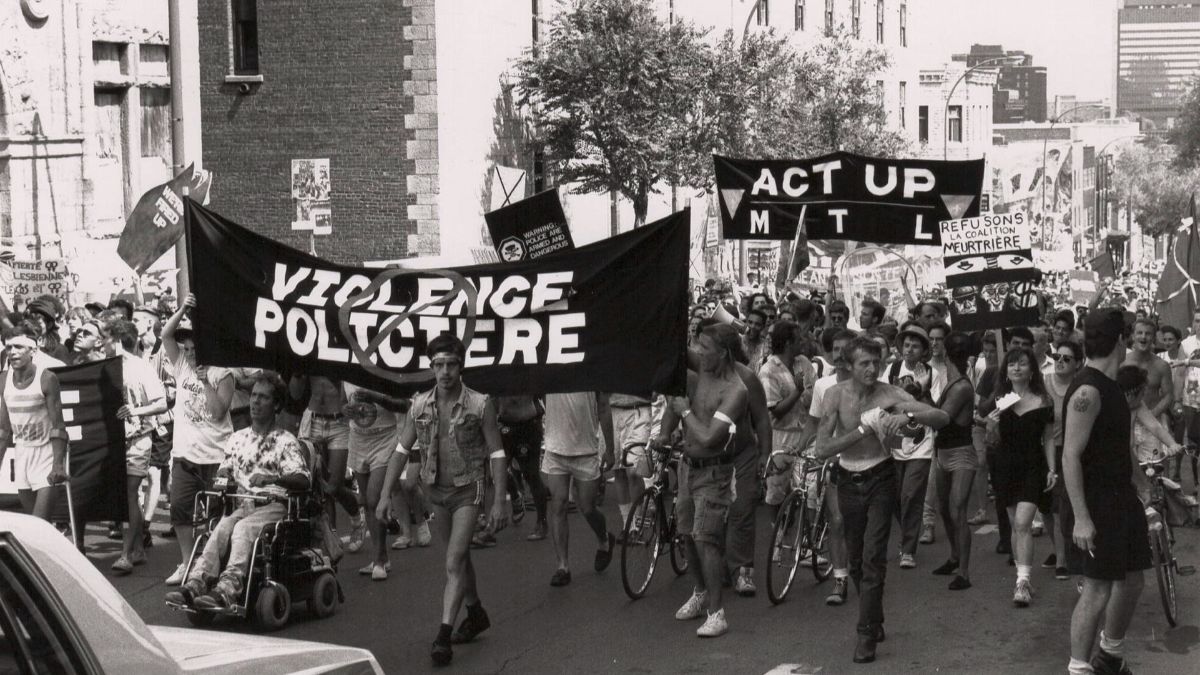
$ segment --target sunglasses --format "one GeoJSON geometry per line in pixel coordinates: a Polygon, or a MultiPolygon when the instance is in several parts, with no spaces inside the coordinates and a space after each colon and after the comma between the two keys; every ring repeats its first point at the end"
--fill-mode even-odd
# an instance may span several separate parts
{"type": "Polygon", "coordinates": [[[98,338],[99,334],[95,332],[85,329],[80,329],[75,332],[75,336],[80,336],[98,338]]]}
{"type": "Polygon", "coordinates": [[[1075,357],[1071,355],[1053,353],[1049,354],[1050,358],[1055,362],[1062,361],[1066,363],[1070,363],[1075,361],[1075,357]]]}

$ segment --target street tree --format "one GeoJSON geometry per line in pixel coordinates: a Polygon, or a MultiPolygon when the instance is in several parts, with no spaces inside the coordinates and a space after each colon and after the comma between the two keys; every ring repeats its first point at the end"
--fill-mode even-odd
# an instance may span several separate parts
{"type": "Polygon", "coordinates": [[[1114,162],[1113,177],[1113,188],[1118,201],[1126,203],[1146,234],[1153,236],[1173,230],[1187,214],[1190,196],[1200,188],[1200,168],[1179,168],[1178,156],[1169,145],[1151,146],[1135,145],[1122,152],[1114,162]]]}
{"type": "Polygon", "coordinates": [[[1196,76],[1192,81],[1190,90],[1184,99],[1175,124],[1168,135],[1168,139],[1176,148],[1176,164],[1182,167],[1193,168],[1200,166],[1200,76],[1196,76]]]}
{"type": "Polygon", "coordinates": [[[665,22],[657,14],[651,0],[579,0],[548,23],[547,38],[517,62],[518,87],[534,111],[539,138],[560,179],[578,193],[617,192],[632,202],[637,227],[644,224],[650,195],[664,181],[695,185],[696,157],[689,124],[698,109],[699,91],[707,79],[710,56],[703,31],[687,21],[665,22]]]}

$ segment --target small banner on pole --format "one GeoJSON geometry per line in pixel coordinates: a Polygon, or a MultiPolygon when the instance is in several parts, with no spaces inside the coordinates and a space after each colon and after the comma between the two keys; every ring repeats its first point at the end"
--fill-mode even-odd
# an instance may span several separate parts
{"type": "Polygon", "coordinates": [[[956,329],[966,331],[1036,324],[1039,314],[1037,287],[1041,274],[1034,264],[1031,243],[1030,223],[1023,213],[1015,213],[942,221],[940,226],[946,284],[952,297],[951,308],[952,321],[956,329]]]}
{"type": "Polygon", "coordinates": [[[491,237],[501,261],[512,262],[535,259],[551,254],[573,249],[574,245],[557,189],[550,189],[485,214],[485,218],[491,237]]]}
{"type": "MultiPolygon", "coordinates": [[[[114,521],[128,521],[126,495],[125,422],[117,417],[117,412],[124,403],[122,362],[120,356],[99,361],[51,369],[59,379],[63,413],[68,435],[70,487],[76,516],[85,522],[114,521]]],[[[68,507],[65,495],[60,493],[56,506],[55,522],[68,522],[68,507]]]]}
{"type": "Polygon", "coordinates": [[[840,152],[809,159],[781,160],[734,159],[713,155],[725,239],[793,240],[802,216],[810,240],[837,239],[877,243],[925,245],[940,245],[939,221],[979,216],[985,160],[947,161],[916,159],[885,159],[840,152]]]}
{"type": "Polygon", "coordinates": [[[211,184],[211,173],[205,172],[195,173],[193,164],[170,181],[152,188],[143,195],[128,217],[117,247],[118,255],[140,276],[156,261],[171,249],[183,234],[184,228],[182,220],[183,212],[184,187],[189,188],[189,196],[198,203],[204,203],[211,184]]]}

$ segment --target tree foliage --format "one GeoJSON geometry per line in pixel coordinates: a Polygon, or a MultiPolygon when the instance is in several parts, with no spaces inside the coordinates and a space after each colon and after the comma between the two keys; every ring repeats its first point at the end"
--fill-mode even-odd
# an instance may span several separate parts
{"type": "Polygon", "coordinates": [[[1141,225],[1145,234],[1154,235],[1171,231],[1180,224],[1180,219],[1188,215],[1190,197],[1200,186],[1200,168],[1182,169],[1177,166],[1178,157],[1169,146],[1152,146],[1134,145],[1118,156],[1114,163],[1113,188],[1118,200],[1130,203],[1135,218],[1141,225]]]}
{"type": "Polygon", "coordinates": [[[518,86],[534,109],[539,138],[561,181],[581,193],[616,191],[632,202],[637,225],[644,223],[649,195],[665,184],[706,188],[713,184],[711,153],[748,157],[804,157],[841,149],[891,157],[905,150],[903,137],[885,129],[886,114],[874,83],[889,61],[885,51],[864,45],[839,32],[798,51],[787,38],[767,29],[742,36],[730,31],[712,41],[705,31],[684,20],[668,24],[657,14],[652,0],[576,0],[548,24],[547,38],[517,63],[518,86]]]}
{"type": "Polygon", "coordinates": [[[1200,75],[1193,79],[1192,86],[1187,96],[1185,97],[1174,127],[1170,132],[1168,137],[1170,141],[1176,148],[1176,164],[1181,167],[1188,168],[1200,167],[1200,75]]]}

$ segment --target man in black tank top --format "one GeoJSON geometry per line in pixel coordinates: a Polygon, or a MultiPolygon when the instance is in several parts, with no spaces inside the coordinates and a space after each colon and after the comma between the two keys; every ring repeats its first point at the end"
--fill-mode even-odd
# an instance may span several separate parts
{"type": "Polygon", "coordinates": [[[1085,325],[1086,366],[1075,378],[1064,396],[1064,480],[1075,518],[1072,537],[1084,579],[1083,589],[1072,616],[1070,673],[1114,673],[1123,672],[1122,643],[1144,584],[1143,571],[1151,566],[1147,522],[1134,480],[1146,481],[1133,460],[1131,438],[1131,414],[1126,400],[1114,377],[1125,357],[1124,322],[1121,310],[1111,308],[1089,313],[1085,325]],[[1106,619],[1096,654],[1089,662],[1101,616],[1106,619]]]}

